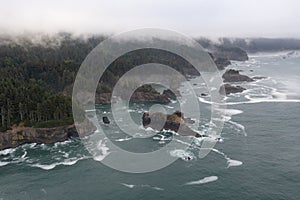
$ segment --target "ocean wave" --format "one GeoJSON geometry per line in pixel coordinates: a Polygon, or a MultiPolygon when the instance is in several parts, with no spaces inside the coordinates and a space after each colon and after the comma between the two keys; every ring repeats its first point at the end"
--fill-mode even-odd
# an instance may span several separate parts
{"type": "Polygon", "coordinates": [[[164,105],[165,108],[171,109],[175,108],[172,106],[164,105]]]}
{"type": "Polygon", "coordinates": [[[247,133],[244,126],[241,124],[231,120],[228,120],[230,121],[226,121],[229,123],[235,127],[236,127],[237,131],[243,132],[241,133],[245,136],[247,136],[247,133]]]}
{"type": "Polygon", "coordinates": [[[202,179],[195,181],[191,181],[184,184],[185,185],[196,185],[208,183],[213,182],[218,180],[218,176],[208,176],[210,177],[206,177],[202,179]]]}
{"type": "Polygon", "coordinates": [[[243,163],[242,161],[234,160],[230,158],[224,153],[217,149],[213,149],[215,148],[211,149],[212,151],[218,154],[223,156],[227,161],[227,168],[232,167],[236,167],[242,165],[243,163]]]}
{"type": "Polygon", "coordinates": [[[0,160],[0,167],[5,166],[11,163],[9,162],[1,162],[0,160]]]}
{"type": "Polygon", "coordinates": [[[66,161],[60,162],[49,164],[39,164],[41,163],[32,164],[29,166],[39,168],[45,170],[51,170],[60,165],[69,166],[76,164],[78,161],[83,160],[89,158],[84,156],[84,157],[68,159],[64,160],[66,161]]]}
{"type": "Polygon", "coordinates": [[[262,52],[249,54],[250,60],[257,58],[264,57],[262,58],[269,57],[280,57],[285,56],[289,54],[293,53],[292,55],[296,57],[299,57],[299,51],[279,51],[275,52],[262,52]]]}
{"type": "Polygon", "coordinates": [[[249,104],[266,103],[270,102],[271,103],[299,103],[300,99],[296,96],[299,94],[299,86],[298,82],[299,78],[300,77],[296,76],[291,80],[287,81],[288,80],[276,80],[268,76],[267,79],[256,80],[255,82],[247,83],[242,83],[242,87],[248,88],[245,91],[227,96],[226,101],[222,103],[218,103],[212,102],[208,98],[198,97],[198,100],[203,103],[213,105],[211,104],[220,105],[234,105],[249,104]],[[273,84],[273,86],[269,86],[269,84],[273,84]]]}
{"type": "Polygon", "coordinates": [[[27,144],[11,149],[7,149],[0,151],[0,167],[5,166],[9,164],[18,164],[33,167],[37,167],[42,169],[49,170],[54,168],[59,165],[63,165],[67,166],[76,164],[79,160],[86,159],[90,157],[87,153],[85,149],[82,145],[80,141],[76,140],[69,140],[69,141],[54,143],[56,144],[37,144],[35,143],[27,144]]]}
{"type": "Polygon", "coordinates": [[[130,137],[127,137],[125,138],[117,139],[114,141],[119,142],[128,141],[134,138],[130,137]]]}
{"type": "MultiPolygon", "coordinates": [[[[232,102],[228,102],[220,104],[218,105],[236,105],[249,104],[266,103],[300,103],[300,99],[286,99],[262,98],[251,98],[251,97],[246,95],[245,97],[248,98],[248,101],[242,101],[232,102]]],[[[210,104],[210,105],[214,103],[213,102],[203,99],[205,98],[198,97],[199,101],[203,103],[210,104]]],[[[217,104],[219,103],[215,103],[213,104],[217,104]]]]}
{"type": "Polygon", "coordinates": [[[216,109],[222,117],[220,118],[212,118],[215,120],[222,120],[226,121],[226,122],[231,120],[232,116],[242,114],[243,112],[242,110],[234,109],[216,109]]]}
{"type": "Polygon", "coordinates": [[[170,155],[173,157],[176,157],[181,159],[185,161],[195,160],[196,158],[193,153],[182,149],[178,149],[170,151],[170,155]]]}
{"type": "Polygon", "coordinates": [[[228,165],[227,168],[232,167],[234,167],[239,166],[243,164],[243,162],[236,160],[228,159],[227,162],[228,165]]]}
{"type": "Polygon", "coordinates": [[[147,184],[139,185],[128,184],[124,183],[119,183],[122,185],[126,187],[131,189],[139,187],[142,188],[148,188],[159,191],[163,191],[164,189],[160,187],[148,185],[147,184]]]}
{"type": "Polygon", "coordinates": [[[5,149],[0,151],[0,155],[6,156],[7,155],[14,153],[16,150],[16,148],[8,148],[10,149],[5,149]]]}
{"type": "Polygon", "coordinates": [[[91,154],[92,152],[93,158],[96,161],[101,161],[111,153],[109,150],[109,149],[106,144],[106,140],[100,140],[97,145],[95,149],[90,150],[91,154]]]}

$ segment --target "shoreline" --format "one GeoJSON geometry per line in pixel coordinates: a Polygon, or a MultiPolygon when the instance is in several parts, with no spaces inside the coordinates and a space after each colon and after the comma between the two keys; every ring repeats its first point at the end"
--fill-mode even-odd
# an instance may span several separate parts
{"type": "Polygon", "coordinates": [[[74,124],[72,125],[68,125],[56,127],[48,128],[21,127],[12,129],[13,130],[8,130],[4,132],[0,132],[0,151],[3,150],[11,148],[15,148],[22,145],[27,144],[33,143],[42,144],[52,144],[58,142],[63,142],[73,137],[79,137],[78,133],[74,124]]]}
{"type": "MultiPolygon", "coordinates": [[[[29,143],[48,144],[65,141],[72,137],[79,137],[75,124],[70,125],[66,125],[48,128],[21,127],[16,127],[11,130],[7,130],[4,132],[0,132],[0,150],[11,148],[15,148],[21,145],[29,143]]],[[[150,87],[148,92],[141,90],[136,92],[131,98],[132,102],[137,103],[145,102],[152,103],[161,103],[165,104],[171,102],[172,99],[176,99],[176,95],[169,89],[165,90],[161,93],[150,87]]],[[[220,71],[228,66],[226,61],[237,60],[241,62],[248,60],[248,56],[246,52],[239,48],[237,52],[230,50],[226,50],[228,51],[221,50],[217,52],[213,52],[212,54],[216,53],[217,56],[212,57],[213,60],[224,57],[224,60],[221,60],[218,67],[219,67],[220,71]],[[221,56],[217,54],[223,54],[221,56]]],[[[102,97],[101,95],[96,96],[96,102],[102,105],[107,105],[111,103],[111,93],[102,93],[102,97]]],[[[189,76],[198,76],[200,75],[192,74],[189,76]]],[[[185,74],[188,75],[188,73],[185,74]]]]}

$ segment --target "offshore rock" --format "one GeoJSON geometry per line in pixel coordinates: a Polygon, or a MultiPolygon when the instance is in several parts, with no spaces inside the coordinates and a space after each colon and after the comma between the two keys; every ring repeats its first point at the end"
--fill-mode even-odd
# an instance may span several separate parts
{"type": "Polygon", "coordinates": [[[225,90],[226,95],[233,93],[240,93],[244,91],[245,89],[246,91],[246,89],[240,86],[233,85],[229,84],[224,84],[223,86],[225,90]]]}
{"type": "Polygon", "coordinates": [[[238,70],[228,69],[230,70],[228,70],[224,73],[222,77],[225,82],[251,82],[255,80],[245,75],[241,75],[238,70]]]}
{"type": "Polygon", "coordinates": [[[142,121],[143,125],[145,128],[150,127],[153,129],[161,131],[162,130],[170,130],[175,132],[183,136],[188,136],[201,137],[203,136],[194,131],[185,124],[188,123],[194,123],[194,121],[188,118],[184,118],[184,116],[182,112],[181,111],[177,111],[170,115],[167,115],[163,113],[157,112],[152,113],[146,112],[143,114],[142,121]]]}

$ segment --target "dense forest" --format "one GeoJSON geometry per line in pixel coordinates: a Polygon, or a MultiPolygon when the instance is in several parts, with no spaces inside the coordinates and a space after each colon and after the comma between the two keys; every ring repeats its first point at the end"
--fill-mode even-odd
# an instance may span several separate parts
{"type": "MultiPolygon", "coordinates": [[[[40,127],[54,126],[66,123],[72,123],[72,117],[71,100],[72,86],[81,63],[91,50],[105,38],[104,36],[76,37],[68,33],[61,33],[51,37],[45,35],[37,42],[30,39],[30,37],[6,38],[2,36],[0,43],[0,113],[1,117],[0,130],[2,131],[8,129],[13,125],[20,125],[40,127]]],[[[153,62],[161,63],[172,66],[184,74],[199,75],[195,69],[187,62],[183,59],[171,53],[163,51],[151,49],[146,49],[127,53],[113,62],[105,72],[100,81],[97,91],[99,93],[111,93],[114,85],[120,77],[130,69],[138,65],[153,62]]],[[[146,91],[148,87],[144,87],[146,91]]]]}
{"type": "MultiPolygon", "coordinates": [[[[19,125],[39,127],[48,127],[74,123],[72,119],[71,96],[73,83],[80,65],[91,50],[107,37],[100,35],[95,35],[87,37],[76,37],[71,34],[63,32],[52,36],[41,35],[37,41],[35,36],[23,36],[13,37],[0,35],[0,123],[0,132],[9,129],[14,125],[19,126],[19,125]]],[[[161,63],[172,67],[187,76],[200,75],[187,61],[180,57],[169,52],[153,49],[144,49],[130,52],[122,56],[113,62],[105,72],[100,80],[97,91],[99,93],[111,93],[114,85],[120,77],[130,69],[136,66],[147,63],[161,63]]],[[[210,54],[217,64],[220,69],[230,64],[230,60],[235,58],[238,60],[248,59],[247,54],[239,48],[235,47],[228,47],[216,46],[212,50],[215,54],[210,54]]],[[[205,40],[201,40],[202,43],[205,47],[205,40]]],[[[211,48],[211,42],[208,42],[211,48]]]]}
{"type": "Polygon", "coordinates": [[[85,57],[99,42],[103,40],[103,36],[91,37],[87,39],[75,38],[70,34],[66,33],[61,33],[53,37],[45,36],[38,42],[34,42],[28,37],[19,38],[16,40],[2,37],[0,45],[0,113],[1,117],[0,130],[3,131],[14,125],[24,124],[26,126],[45,126],[68,123],[72,123],[71,96],[66,94],[65,89],[71,86],[81,63],[85,57]]]}

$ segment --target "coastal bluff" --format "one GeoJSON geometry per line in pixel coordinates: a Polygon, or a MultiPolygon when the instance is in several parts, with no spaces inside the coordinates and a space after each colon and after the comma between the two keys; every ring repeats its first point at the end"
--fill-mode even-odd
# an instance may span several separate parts
{"type": "Polygon", "coordinates": [[[23,127],[13,128],[12,130],[8,130],[5,132],[0,132],[0,150],[17,147],[23,144],[31,143],[44,144],[48,144],[65,141],[72,137],[77,137],[79,136],[77,131],[75,125],[70,125],[66,126],[62,126],[53,128],[41,128],[23,127]]]}

